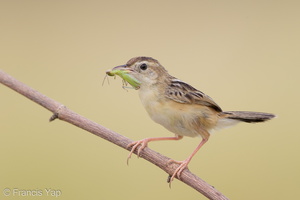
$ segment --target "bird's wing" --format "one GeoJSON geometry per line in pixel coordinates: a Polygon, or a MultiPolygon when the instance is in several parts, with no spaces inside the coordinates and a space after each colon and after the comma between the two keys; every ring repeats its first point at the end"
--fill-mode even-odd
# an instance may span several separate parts
{"type": "Polygon", "coordinates": [[[167,98],[177,102],[179,103],[192,104],[197,104],[206,106],[210,107],[219,112],[222,112],[222,109],[207,95],[188,84],[184,82],[177,79],[173,79],[170,84],[166,89],[165,94],[167,98]]]}

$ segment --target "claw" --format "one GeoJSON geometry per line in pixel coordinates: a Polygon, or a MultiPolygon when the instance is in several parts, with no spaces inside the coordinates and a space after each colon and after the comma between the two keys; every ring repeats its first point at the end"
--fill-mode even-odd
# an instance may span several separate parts
{"type": "Polygon", "coordinates": [[[188,164],[190,160],[186,159],[188,160],[180,161],[170,160],[169,159],[168,164],[173,163],[175,163],[180,164],[178,168],[175,171],[172,176],[170,174],[168,180],[169,186],[171,189],[171,184],[175,177],[177,177],[180,181],[180,177],[183,170],[188,168],[188,164]]]}
{"type": "Polygon", "coordinates": [[[169,187],[171,187],[171,183],[174,179],[176,176],[180,181],[180,177],[183,170],[188,168],[188,165],[191,160],[193,157],[202,146],[207,142],[208,138],[203,138],[199,145],[196,148],[193,152],[186,160],[182,161],[169,160],[168,163],[168,164],[174,162],[178,164],[179,164],[179,166],[175,171],[171,177],[171,178],[167,179],[169,180],[169,187]]]}
{"type": "Polygon", "coordinates": [[[136,141],[129,144],[127,147],[128,148],[132,147],[132,148],[127,158],[127,165],[129,164],[129,160],[131,157],[131,156],[135,150],[140,144],[142,146],[138,149],[137,154],[138,159],[140,156],[141,151],[147,146],[148,141],[147,139],[143,139],[143,140],[136,141]]]}

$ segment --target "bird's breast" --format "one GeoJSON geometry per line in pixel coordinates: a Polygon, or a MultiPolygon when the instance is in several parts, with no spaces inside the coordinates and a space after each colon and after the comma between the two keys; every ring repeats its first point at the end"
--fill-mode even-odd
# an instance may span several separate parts
{"type": "Polygon", "coordinates": [[[198,136],[203,136],[203,129],[207,130],[214,126],[217,120],[211,118],[212,115],[211,110],[203,106],[198,105],[186,104],[178,103],[168,99],[158,93],[158,92],[146,90],[146,91],[142,90],[138,92],[142,103],[152,120],[159,124],[160,124],[170,131],[177,135],[193,137],[198,136]]]}

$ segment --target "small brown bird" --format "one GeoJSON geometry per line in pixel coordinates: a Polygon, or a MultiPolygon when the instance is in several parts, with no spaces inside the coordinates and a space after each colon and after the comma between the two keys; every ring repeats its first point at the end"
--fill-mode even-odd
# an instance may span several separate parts
{"type": "Polygon", "coordinates": [[[148,138],[133,142],[127,147],[132,147],[128,160],[134,151],[139,145],[138,156],[150,141],[169,140],[179,140],[186,136],[192,137],[201,136],[202,140],[189,157],[183,161],[176,161],[172,160],[168,161],[180,164],[171,177],[170,182],[176,177],[180,179],[181,172],[186,168],[193,157],[202,146],[208,141],[211,131],[231,126],[241,122],[253,123],[266,121],[271,119],[276,116],[268,113],[241,111],[228,111],[224,112],[210,97],[186,83],[168,74],[165,68],[156,60],[150,57],[136,57],[131,59],[124,65],[118,66],[106,72],[110,76],[118,75],[140,92],[139,96],[144,107],[153,121],[163,126],[171,132],[175,133],[175,137],[162,137],[148,138]]]}

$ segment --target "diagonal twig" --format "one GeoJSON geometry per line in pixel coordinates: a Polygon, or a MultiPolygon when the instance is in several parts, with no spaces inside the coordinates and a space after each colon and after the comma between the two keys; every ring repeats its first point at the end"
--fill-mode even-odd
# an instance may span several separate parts
{"type": "MultiPolygon", "coordinates": [[[[64,121],[72,124],[78,127],[96,135],[106,140],[127,150],[127,146],[133,141],[94,122],[72,111],[60,103],[42,94],[10,76],[4,72],[0,70],[0,83],[1,83],[21,94],[47,109],[53,113],[52,117],[50,119],[51,122],[57,118],[64,121]]],[[[214,200],[227,200],[229,199],[219,192],[213,187],[186,169],[182,172],[181,177],[181,181],[185,183],[199,192],[208,198],[214,200]]],[[[149,148],[145,148],[139,156],[157,166],[169,174],[173,174],[179,164],[173,163],[168,164],[169,158],[154,151],[149,148]]],[[[135,154],[138,152],[134,152],[135,154]]]]}

